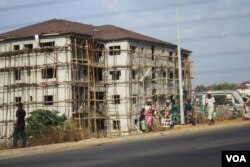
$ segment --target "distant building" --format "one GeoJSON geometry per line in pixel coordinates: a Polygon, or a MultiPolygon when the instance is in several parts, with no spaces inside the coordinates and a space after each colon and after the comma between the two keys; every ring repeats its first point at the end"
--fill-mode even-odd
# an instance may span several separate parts
{"type": "MultiPolygon", "coordinates": [[[[10,135],[12,124],[7,124],[15,119],[16,104],[23,101],[26,111],[29,113],[37,109],[47,109],[57,111],[60,115],[64,114],[69,118],[77,119],[81,125],[87,128],[92,132],[96,132],[105,133],[109,135],[125,135],[136,129],[137,125],[137,117],[139,110],[145,105],[145,98],[152,98],[158,109],[164,105],[166,99],[170,96],[178,96],[178,70],[176,45],[118,27],[111,25],[94,26],[70,21],[54,19],[1,34],[0,36],[0,133],[6,136],[10,135]]],[[[183,70],[182,72],[185,94],[190,95],[192,88],[191,81],[192,77],[190,57],[191,50],[181,49],[183,70]]]]}
{"type": "Polygon", "coordinates": [[[206,87],[206,91],[210,91],[215,90],[215,86],[216,88],[217,84],[211,84],[213,85],[209,85],[206,87]]]}
{"type": "Polygon", "coordinates": [[[235,86],[236,92],[237,90],[242,97],[245,96],[250,96],[250,82],[248,81],[238,84],[236,84],[235,86]]]}

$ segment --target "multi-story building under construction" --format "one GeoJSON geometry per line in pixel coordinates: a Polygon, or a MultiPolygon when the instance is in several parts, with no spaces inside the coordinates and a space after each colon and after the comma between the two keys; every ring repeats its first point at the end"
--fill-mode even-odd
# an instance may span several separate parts
{"type": "MultiPolygon", "coordinates": [[[[109,135],[124,135],[128,134],[136,128],[137,117],[141,108],[144,107],[146,98],[152,98],[158,110],[163,107],[167,98],[171,96],[178,96],[178,81],[177,46],[171,43],[163,41],[114,26],[110,25],[95,26],[63,20],[54,19],[1,34],[0,36],[0,137],[9,136],[13,127],[12,123],[15,118],[16,104],[20,102],[24,103],[24,108],[28,114],[37,109],[46,109],[57,112],[60,115],[64,114],[69,118],[78,119],[81,125],[93,132],[98,132],[100,131],[109,135]]],[[[191,92],[191,63],[189,59],[191,51],[181,48],[183,84],[184,93],[188,96],[191,92]]]]}

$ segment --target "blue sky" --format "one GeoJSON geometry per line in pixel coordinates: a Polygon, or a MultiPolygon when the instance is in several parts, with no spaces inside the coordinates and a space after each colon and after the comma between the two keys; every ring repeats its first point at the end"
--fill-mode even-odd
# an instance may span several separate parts
{"type": "MultiPolygon", "coordinates": [[[[179,0],[180,6],[180,43],[182,47],[193,51],[191,58],[193,65],[194,86],[202,84],[206,85],[225,82],[234,83],[239,83],[250,79],[250,18],[250,0],[179,0]]],[[[163,40],[176,43],[176,15],[175,0],[80,0],[27,0],[23,1],[19,0],[0,0],[0,33],[6,32],[12,30],[28,25],[55,18],[64,19],[95,25],[112,24],[118,26],[163,40]]]]}

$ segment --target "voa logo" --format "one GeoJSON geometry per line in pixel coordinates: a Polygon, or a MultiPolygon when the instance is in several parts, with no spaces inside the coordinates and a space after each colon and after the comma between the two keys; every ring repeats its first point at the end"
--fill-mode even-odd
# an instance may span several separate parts
{"type": "Polygon", "coordinates": [[[230,161],[237,162],[246,162],[246,159],[244,155],[239,155],[241,156],[237,155],[226,155],[226,158],[228,162],[232,162],[230,161]]]}

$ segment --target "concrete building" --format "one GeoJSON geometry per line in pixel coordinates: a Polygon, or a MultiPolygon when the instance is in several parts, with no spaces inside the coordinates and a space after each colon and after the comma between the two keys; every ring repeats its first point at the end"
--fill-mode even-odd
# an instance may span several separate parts
{"type": "Polygon", "coordinates": [[[250,82],[248,81],[238,84],[236,84],[235,86],[236,92],[237,90],[242,97],[246,96],[250,96],[250,82]]]}
{"type": "MultiPolygon", "coordinates": [[[[111,25],[94,26],[65,20],[54,19],[1,34],[0,36],[0,132],[2,136],[9,136],[13,127],[12,123],[15,118],[16,104],[22,101],[28,114],[37,109],[46,109],[55,111],[60,115],[65,114],[70,120],[70,118],[79,120],[79,126],[88,128],[90,132],[98,132],[110,135],[126,135],[135,130],[136,126],[138,113],[145,103],[145,98],[152,98],[158,110],[165,104],[165,100],[171,96],[178,97],[178,84],[177,45],[147,36],[111,25]]],[[[183,82],[184,94],[187,96],[191,94],[191,80],[192,78],[190,57],[191,51],[182,48],[183,82]]]]}

